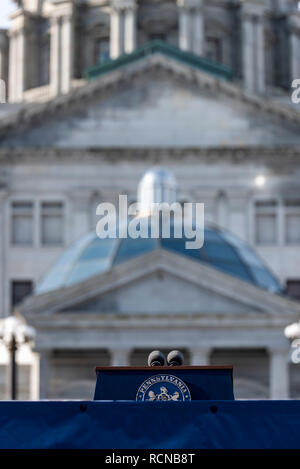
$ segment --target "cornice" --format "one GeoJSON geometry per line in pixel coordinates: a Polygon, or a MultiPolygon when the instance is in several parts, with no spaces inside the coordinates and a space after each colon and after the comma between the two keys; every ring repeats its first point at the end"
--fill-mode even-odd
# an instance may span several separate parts
{"type": "Polygon", "coordinates": [[[139,329],[143,328],[156,329],[169,328],[172,320],[172,329],[188,330],[196,327],[200,327],[204,329],[215,328],[230,328],[238,329],[242,327],[249,329],[254,329],[266,327],[269,329],[274,329],[283,328],[292,321],[298,318],[298,315],[294,313],[288,313],[284,316],[281,314],[271,314],[251,312],[242,314],[230,313],[223,314],[199,313],[190,314],[185,312],[179,313],[170,312],[169,314],[118,314],[114,312],[108,312],[104,314],[98,311],[86,313],[59,313],[55,315],[49,314],[44,315],[27,314],[26,317],[30,324],[34,324],[39,330],[53,330],[57,329],[70,331],[70,329],[83,331],[87,329],[107,329],[111,330],[116,329],[139,329]]]}
{"type": "Polygon", "coordinates": [[[156,163],[167,162],[169,161],[184,165],[188,162],[198,163],[213,164],[220,162],[220,161],[238,165],[242,165],[251,161],[251,164],[259,163],[263,163],[267,164],[280,172],[288,173],[291,168],[295,166],[299,167],[300,159],[300,146],[279,146],[271,147],[267,146],[235,147],[221,147],[199,148],[191,147],[177,148],[171,147],[155,148],[90,148],[82,149],[66,148],[62,149],[46,148],[0,148],[0,167],[11,167],[22,164],[32,164],[49,165],[50,161],[56,164],[69,164],[106,163],[112,165],[116,165],[121,162],[140,162],[146,160],[156,163]]]}

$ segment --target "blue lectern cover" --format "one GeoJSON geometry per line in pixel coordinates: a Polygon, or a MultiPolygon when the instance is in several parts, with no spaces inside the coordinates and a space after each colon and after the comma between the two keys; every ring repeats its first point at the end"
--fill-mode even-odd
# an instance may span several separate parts
{"type": "Polygon", "coordinates": [[[232,372],[232,367],[212,367],[179,366],[169,367],[166,366],[162,367],[96,367],[97,379],[94,400],[122,400],[145,401],[179,401],[202,400],[234,400],[232,372]]]}

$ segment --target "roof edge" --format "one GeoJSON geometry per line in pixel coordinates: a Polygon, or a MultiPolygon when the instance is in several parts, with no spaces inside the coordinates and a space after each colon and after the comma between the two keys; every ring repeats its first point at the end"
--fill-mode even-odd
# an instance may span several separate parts
{"type": "Polygon", "coordinates": [[[115,88],[118,84],[123,86],[126,84],[130,85],[134,76],[149,72],[150,69],[162,69],[180,77],[188,83],[216,92],[222,93],[231,99],[237,100],[252,107],[255,111],[262,112],[276,120],[281,121],[293,126],[298,130],[300,123],[300,113],[292,108],[265,97],[256,95],[249,95],[234,81],[225,80],[182,62],[169,57],[163,53],[156,53],[145,55],[138,60],[126,63],[114,70],[108,70],[96,79],[89,79],[85,85],[72,90],[68,93],[54,98],[44,103],[25,103],[19,110],[4,117],[0,121],[0,148],[10,148],[14,145],[6,145],[5,141],[8,135],[25,131],[32,126],[40,123],[42,119],[53,119],[54,114],[65,113],[67,108],[73,106],[73,109],[80,106],[81,102],[96,96],[104,91],[115,88]]]}
{"type": "Polygon", "coordinates": [[[132,63],[144,58],[144,57],[158,53],[165,55],[168,57],[197,69],[204,71],[224,80],[229,81],[233,80],[233,74],[231,70],[224,65],[216,63],[187,51],[182,50],[161,40],[154,40],[143,45],[137,48],[132,52],[128,54],[123,54],[115,59],[111,59],[101,64],[88,68],[85,72],[85,76],[89,81],[110,72],[118,69],[125,65],[132,63]]]}

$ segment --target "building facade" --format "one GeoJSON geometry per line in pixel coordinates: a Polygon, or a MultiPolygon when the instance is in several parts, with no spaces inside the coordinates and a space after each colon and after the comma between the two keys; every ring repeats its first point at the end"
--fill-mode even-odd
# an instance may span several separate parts
{"type": "Polygon", "coordinates": [[[171,0],[167,1],[151,0],[23,0],[17,2],[19,8],[13,13],[10,31],[0,31],[0,77],[7,83],[9,102],[45,100],[66,93],[84,83],[86,69],[93,66],[132,52],[138,47],[154,40],[162,40],[181,49],[229,67],[237,80],[242,82],[249,93],[272,94],[279,88],[285,90],[290,87],[291,77],[299,77],[300,16],[296,0],[171,0]]]}
{"type": "MultiPolygon", "coordinates": [[[[300,394],[297,366],[288,363],[289,345],[283,334],[284,327],[299,318],[300,304],[290,298],[300,298],[300,150],[300,116],[297,106],[290,106],[290,87],[292,79],[299,78],[298,17],[297,2],[287,1],[147,1],[53,1],[37,2],[23,1],[13,17],[10,31],[1,33],[1,77],[8,77],[9,104],[0,121],[0,266],[0,310],[3,318],[16,309],[37,331],[34,353],[23,360],[22,397],[45,397],[89,397],[93,386],[93,366],[104,364],[143,364],[148,351],[155,348],[184,350],[189,364],[233,364],[236,369],[237,396],[251,398],[298,398],[300,394]],[[238,276],[161,249],[142,255],[71,285],[63,285],[44,293],[36,293],[19,306],[68,247],[95,229],[97,221],[96,208],[100,202],[117,203],[119,194],[125,194],[134,202],[139,180],[148,169],[156,165],[168,167],[178,181],[177,199],[181,202],[201,202],[205,204],[205,221],[235,235],[252,248],[279,280],[282,290],[280,294],[267,286],[251,285],[238,276]]],[[[5,391],[2,373],[2,396],[5,391]]]]}

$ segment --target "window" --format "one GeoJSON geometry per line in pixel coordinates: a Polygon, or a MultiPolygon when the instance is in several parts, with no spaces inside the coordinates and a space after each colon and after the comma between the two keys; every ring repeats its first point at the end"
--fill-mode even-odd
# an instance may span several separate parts
{"type": "Polygon", "coordinates": [[[11,283],[11,303],[12,307],[13,307],[20,303],[27,296],[31,294],[33,290],[33,282],[30,280],[14,281],[14,279],[11,283]]]}
{"type": "Polygon", "coordinates": [[[277,214],[278,205],[277,201],[271,201],[260,201],[256,202],[255,207],[255,238],[257,244],[263,245],[267,245],[274,244],[278,241],[278,237],[277,214]]]}
{"type": "Polygon", "coordinates": [[[291,280],[287,280],[286,285],[286,293],[289,297],[293,298],[298,299],[300,300],[300,279],[293,279],[291,280]]]}
{"type": "Polygon", "coordinates": [[[291,245],[300,244],[300,198],[282,198],[277,200],[269,200],[257,201],[255,205],[255,239],[257,244],[266,245],[274,244],[279,242],[282,245],[291,245]]]}
{"type": "Polygon", "coordinates": [[[284,202],[285,224],[285,240],[286,244],[300,244],[300,200],[299,199],[295,200],[287,200],[284,202]]]}
{"type": "Polygon", "coordinates": [[[64,240],[64,227],[63,204],[60,202],[43,202],[41,205],[41,244],[45,246],[58,246],[63,244],[64,240]]]}
{"type": "Polygon", "coordinates": [[[33,243],[33,202],[12,202],[12,220],[11,227],[12,225],[11,236],[11,240],[13,245],[27,246],[31,246],[33,243]]]}
{"type": "Polygon", "coordinates": [[[206,45],[206,57],[210,60],[217,63],[222,63],[223,58],[222,49],[222,42],[220,38],[216,38],[210,37],[212,38],[207,38],[206,45]]]}
{"type": "Polygon", "coordinates": [[[108,38],[104,38],[106,39],[101,39],[96,41],[95,48],[95,63],[97,64],[102,63],[110,59],[110,43],[108,38]]]}

